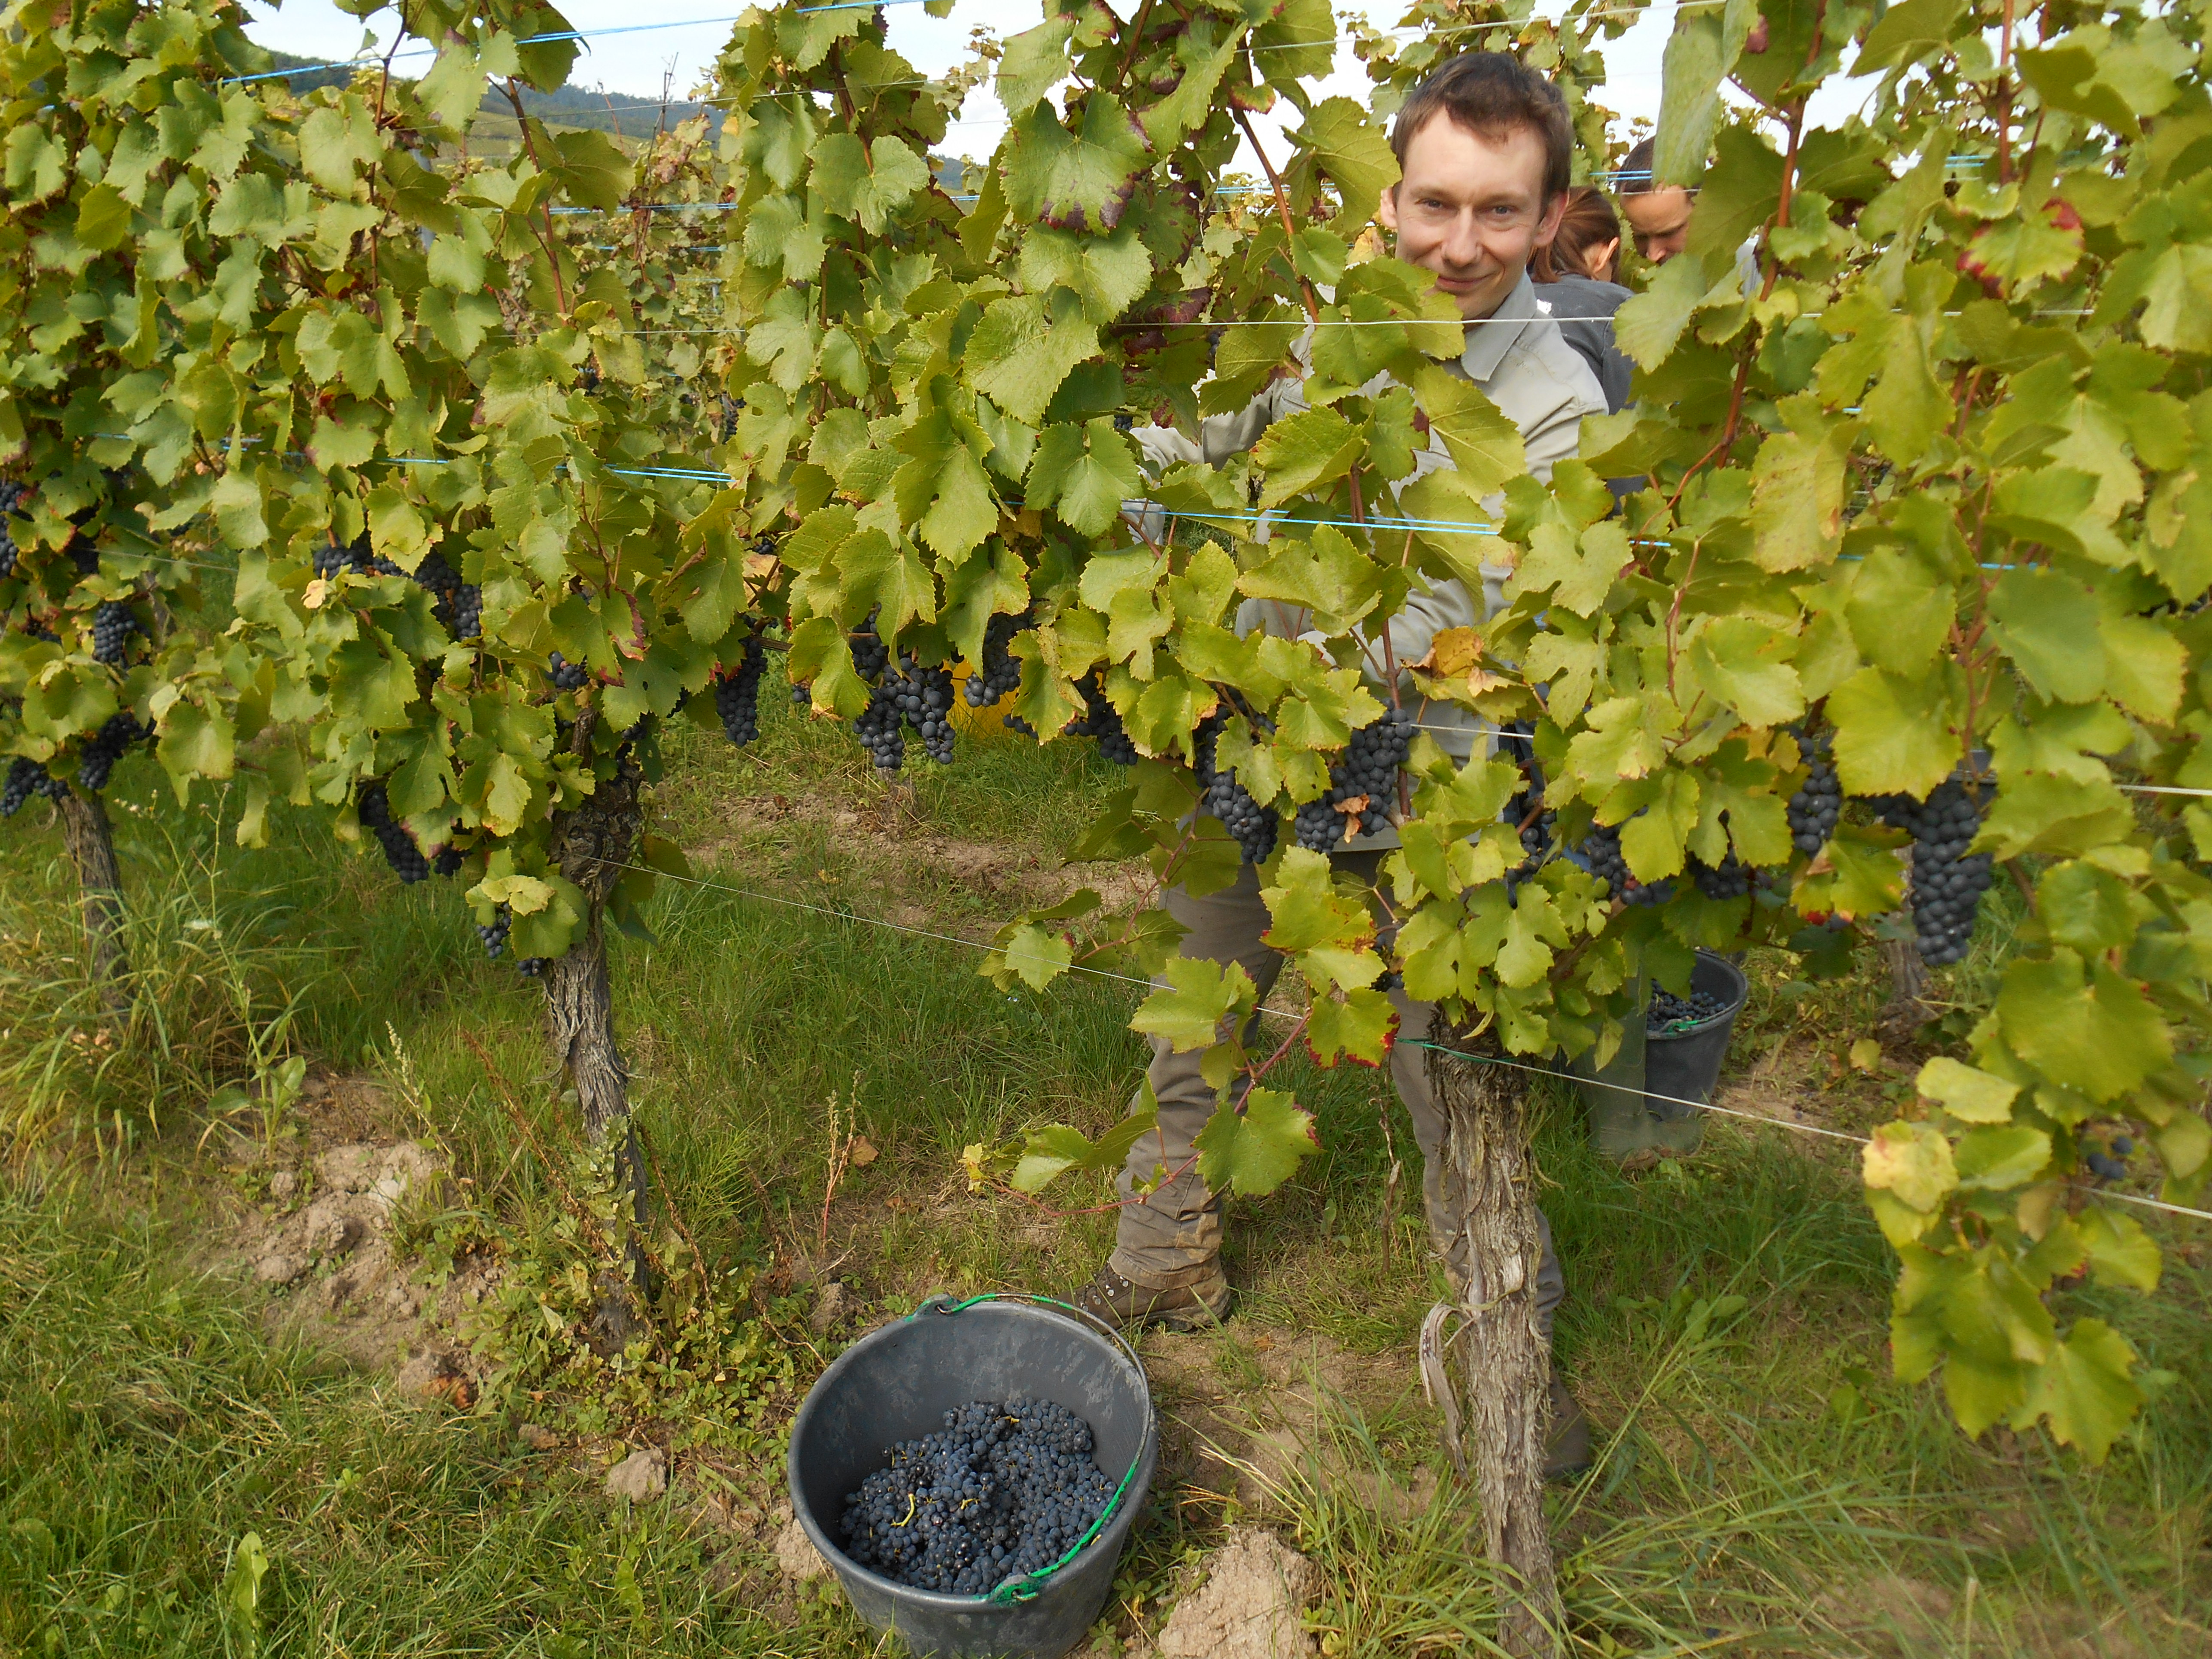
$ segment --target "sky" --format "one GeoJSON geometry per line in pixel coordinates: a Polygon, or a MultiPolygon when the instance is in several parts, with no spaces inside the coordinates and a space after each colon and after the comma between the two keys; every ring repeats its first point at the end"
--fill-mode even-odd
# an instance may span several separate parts
{"type": "MultiPolygon", "coordinates": [[[[695,88],[709,70],[743,4],[722,0],[567,0],[560,8],[574,27],[591,37],[571,76],[572,84],[609,90],[619,111],[623,98],[657,101],[665,81],[679,98],[695,88]]],[[[891,45],[925,74],[938,74],[966,59],[971,29],[988,26],[1004,38],[1036,25],[1042,13],[1036,0],[957,0],[950,17],[934,20],[918,4],[893,0],[889,11],[891,45]]],[[[363,21],[346,15],[328,0],[245,0],[254,20],[247,33],[262,46],[328,62],[361,55],[366,33],[379,46],[390,41],[397,15],[388,8],[363,21]]],[[[1656,119],[1660,100],[1662,56],[1674,19],[1675,0],[1654,0],[1649,11],[1619,39],[1602,46],[1608,81],[1597,100],[1626,118],[1656,119]]],[[[1005,115],[988,82],[972,93],[945,148],[980,161],[990,155],[1005,127],[1005,115]]],[[[1340,51],[1340,68],[1319,89],[1323,95],[1340,92],[1364,102],[1369,81],[1347,44],[1340,51]]],[[[1838,121],[1858,93],[1832,85],[1814,100],[1814,121],[1838,121]]],[[[1386,27],[1404,13],[1399,0],[1353,1],[1337,9],[1361,12],[1386,27]]],[[[1279,140],[1280,125],[1265,117],[1255,124],[1272,149],[1279,140]]],[[[1540,0],[1539,11],[1552,15],[1565,9],[1565,0],[1540,0]]]]}

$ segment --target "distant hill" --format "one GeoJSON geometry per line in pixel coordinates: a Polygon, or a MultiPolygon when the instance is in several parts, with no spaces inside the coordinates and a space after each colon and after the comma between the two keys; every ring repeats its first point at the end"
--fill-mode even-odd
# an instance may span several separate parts
{"type": "MultiPolygon", "coordinates": [[[[606,92],[568,85],[548,94],[524,87],[520,93],[526,112],[551,125],[593,128],[634,138],[647,137],[660,118],[659,101],[629,94],[606,92]]],[[[357,70],[318,67],[315,60],[271,51],[271,67],[298,71],[285,77],[292,91],[301,94],[324,87],[349,85],[357,70]]],[[[708,114],[710,131],[719,132],[720,112],[709,106],[683,100],[672,100],[667,107],[670,125],[699,113],[708,114]]],[[[483,108],[489,113],[512,114],[505,96],[488,94],[483,108]]]]}

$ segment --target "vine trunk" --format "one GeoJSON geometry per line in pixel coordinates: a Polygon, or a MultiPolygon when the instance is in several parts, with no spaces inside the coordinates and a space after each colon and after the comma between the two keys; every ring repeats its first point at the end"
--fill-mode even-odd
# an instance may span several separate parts
{"type": "MultiPolygon", "coordinates": [[[[1540,1243],[1528,1139],[1524,1075],[1501,1066],[1467,1063],[1437,1049],[1428,1058],[1447,1119],[1447,1188],[1461,1221],[1466,1274],[1453,1273],[1469,1323],[1462,1338],[1465,1358],[1467,1420],[1489,1555],[1505,1575],[1498,1640],[1504,1652],[1526,1659],[1557,1654],[1563,1620],[1552,1549],[1543,1511],[1543,1467],[1547,1425],[1551,1357],[1535,1302],[1540,1243]]],[[[1446,1038],[1446,1045],[1475,1055],[1498,1054],[1494,1034],[1486,1030],[1446,1038]]]]}
{"type": "Polygon", "coordinates": [[[616,1042],[604,927],[605,905],[638,840],[641,821],[635,769],[627,767],[553,826],[560,872],[584,892],[588,905],[585,933],[566,953],[549,964],[544,975],[550,1039],[576,1100],[586,1131],[596,1146],[611,1146],[617,1202],[628,1210],[624,1254],[629,1279],[611,1269],[601,1275],[592,1339],[605,1352],[619,1352],[643,1323],[641,1301],[652,1295],[651,1275],[642,1242],[648,1217],[648,1189],[641,1149],[627,1097],[628,1068],[616,1042]]]}
{"type": "Polygon", "coordinates": [[[123,940],[123,908],[119,872],[110,821],[101,797],[72,789],[60,798],[59,808],[66,843],[79,878],[89,957],[106,1008],[112,1015],[127,1012],[130,1000],[127,990],[128,963],[123,940]]]}

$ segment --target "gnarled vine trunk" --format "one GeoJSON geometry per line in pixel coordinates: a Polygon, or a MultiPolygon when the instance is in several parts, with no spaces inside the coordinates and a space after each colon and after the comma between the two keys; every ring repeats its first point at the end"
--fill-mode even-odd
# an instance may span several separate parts
{"type": "MultiPolygon", "coordinates": [[[[1536,1310],[1536,1285],[1541,1249],[1528,1140],[1525,1074],[1507,1067],[1459,1060],[1437,1048],[1428,1057],[1437,1094],[1448,1118],[1446,1187],[1463,1227],[1468,1280],[1455,1285],[1470,1324],[1459,1339],[1464,1351],[1466,1421],[1485,1524],[1486,1552],[1509,1579],[1499,1615],[1498,1644],[1515,1656],[1549,1656],[1559,1651],[1563,1618],[1542,1500],[1550,1377],[1550,1352],[1536,1310]]],[[[1443,1045],[1477,1055],[1498,1053],[1494,1035],[1486,1031],[1447,1037],[1443,1045]]]]}
{"type": "Polygon", "coordinates": [[[58,807],[67,846],[79,878],[89,959],[106,1006],[111,1014],[125,1013],[129,1008],[128,963],[123,939],[124,916],[119,872],[109,818],[100,796],[71,789],[59,798],[58,807]]]}
{"type": "MultiPolygon", "coordinates": [[[[1909,1040],[1932,1015],[1924,1000],[1928,975],[1913,937],[1885,939],[1881,946],[1890,988],[1888,1000],[1878,1017],[1879,1026],[1894,1040],[1909,1040]]],[[[1905,854],[1906,879],[1899,914],[1909,928],[1911,916],[1912,856],[1909,848],[1905,854]]]]}
{"type": "Polygon", "coordinates": [[[596,1146],[612,1144],[617,1189],[628,1194],[631,1228],[626,1250],[629,1282],[611,1271],[602,1276],[593,1339],[605,1352],[618,1352],[643,1321],[638,1299],[653,1294],[642,1240],[648,1217],[648,1190],[641,1150],[629,1109],[627,1066],[615,1040],[604,927],[605,903],[635,848],[641,823],[634,767],[627,766],[554,826],[553,847],[561,873],[584,891],[588,905],[586,932],[564,955],[550,963],[544,975],[551,1042],[575,1096],[586,1131],[596,1146]]]}

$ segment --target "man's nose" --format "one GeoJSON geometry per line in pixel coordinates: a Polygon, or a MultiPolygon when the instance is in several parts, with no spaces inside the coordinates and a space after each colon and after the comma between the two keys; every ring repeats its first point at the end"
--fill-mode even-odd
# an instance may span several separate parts
{"type": "Polygon", "coordinates": [[[1474,214],[1470,211],[1455,215],[1440,250],[1446,261],[1458,266],[1477,264],[1482,257],[1483,248],[1474,214]]]}

